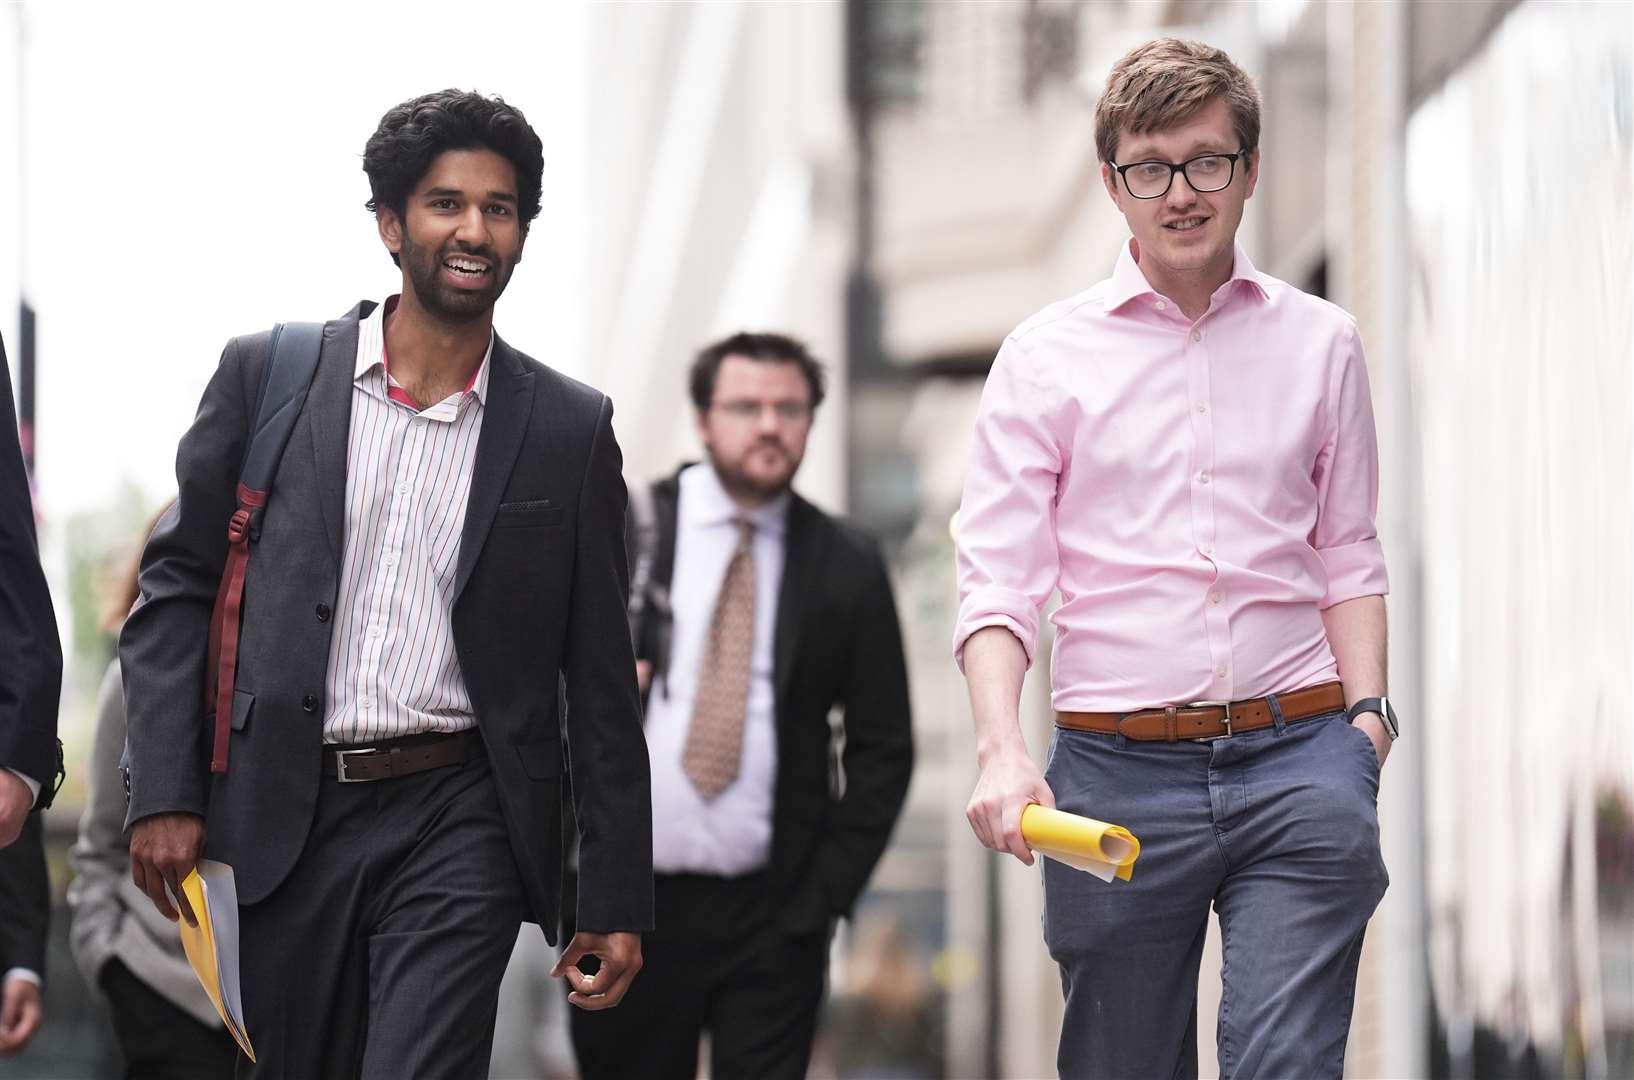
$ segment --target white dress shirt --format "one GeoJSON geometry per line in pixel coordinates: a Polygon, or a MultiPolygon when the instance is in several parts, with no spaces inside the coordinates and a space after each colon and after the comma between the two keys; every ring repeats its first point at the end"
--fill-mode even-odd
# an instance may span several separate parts
{"type": "Polygon", "coordinates": [[[776,610],[784,566],[787,496],[754,511],[741,511],[727,494],[710,464],[687,467],[680,475],[674,571],[670,591],[673,622],[667,679],[656,678],[649,698],[645,726],[651,764],[654,868],[659,872],[739,876],[764,868],[769,860],[777,753],[773,675],[776,610]],[[741,767],[736,779],[714,800],[705,801],[682,770],[682,754],[692,716],[698,674],[717,597],[739,536],[734,521],[742,516],[754,523],[755,624],[741,767]]]}
{"type": "Polygon", "coordinates": [[[428,732],[452,732],[475,726],[475,715],[455,654],[451,618],[457,565],[489,375],[493,338],[468,388],[420,411],[387,371],[383,320],[395,297],[360,322],[353,388],[347,464],[344,547],[327,674],[323,736],[326,743],[359,743],[428,732]]]}

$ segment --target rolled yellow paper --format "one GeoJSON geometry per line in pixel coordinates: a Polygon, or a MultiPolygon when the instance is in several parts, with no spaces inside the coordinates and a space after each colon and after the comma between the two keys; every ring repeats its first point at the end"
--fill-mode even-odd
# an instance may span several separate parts
{"type": "Polygon", "coordinates": [[[1024,841],[1035,851],[1109,880],[1112,876],[1129,881],[1140,850],[1139,840],[1122,826],[1029,803],[1022,813],[1021,828],[1024,841]]]}

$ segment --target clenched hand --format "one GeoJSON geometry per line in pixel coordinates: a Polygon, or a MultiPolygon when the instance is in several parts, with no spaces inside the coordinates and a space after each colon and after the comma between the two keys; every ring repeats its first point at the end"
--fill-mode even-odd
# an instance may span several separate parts
{"type": "Polygon", "coordinates": [[[592,1011],[617,1006],[642,965],[640,935],[632,932],[618,932],[603,934],[578,931],[551,972],[552,977],[566,977],[572,989],[567,1000],[575,1006],[592,1011]],[[600,958],[601,966],[595,975],[586,975],[576,965],[585,954],[600,958]]]}
{"type": "Polygon", "coordinates": [[[130,849],[133,882],[152,900],[160,913],[173,922],[179,918],[166,893],[167,884],[180,906],[180,915],[191,926],[197,927],[197,920],[182,890],[181,883],[195,867],[205,839],[204,819],[192,813],[175,812],[158,814],[143,818],[133,826],[130,849]]]}

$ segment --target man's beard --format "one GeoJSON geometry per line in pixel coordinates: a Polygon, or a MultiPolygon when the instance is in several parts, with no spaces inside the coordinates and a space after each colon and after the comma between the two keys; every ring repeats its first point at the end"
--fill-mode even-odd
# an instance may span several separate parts
{"type": "MultiPolygon", "coordinates": [[[[794,476],[798,470],[801,460],[790,455],[786,447],[779,443],[777,447],[789,463],[787,473],[780,482],[769,483],[751,476],[743,469],[740,463],[723,461],[711,451],[710,456],[711,463],[724,489],[731,495],[755,502],[769,502],[790,490],[794,476]]],[[[747,453],[751,455],[763,448],[763,444],[758,444],[747,453]]]]}
{"type": "Polygon", "coordinates": [[[405,230],[400,257],[407,270],[410,284],[421,307],[431,314],[449,322],[467,322],[486,316],[503,292],[514,269],[514,263],[504,263],[488,248],[466,249],[455,247],[428,254],[427,249],[416,246],[405,230]],[[481,289],[461,289],[445,284],[440,278],[443,261],[460,253],[484,258],[490,265],[489,279],[481,289]]]}

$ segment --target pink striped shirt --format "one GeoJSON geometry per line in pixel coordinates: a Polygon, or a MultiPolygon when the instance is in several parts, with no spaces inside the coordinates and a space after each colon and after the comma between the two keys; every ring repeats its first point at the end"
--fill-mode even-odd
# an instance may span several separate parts
{"type": "Polygon", "coordinates": [[[347,468],[345,542],[326,681],[327,708],[323,728],[326,743],[357,743],[433,731],[457,731],[475,726],[475,716],[456,658],[451,621],[456,569],[489,375],[492,343],[467,389],[419,411],[386,370],[384,317],[395,296],[361,321],[352,395],[347,468]]]}
{"type": "Polygon", "coordinates": [[[955,532],[960,606],[953,645],[958,658],[969,635],[988,625],[1010,628],[1033,661],[1042,604],[1060,588],[1051,671],[1056,710],[1110,711],[1286,692],[1338,677],[1319,612],[1342,600],[1387,592],[1386,568],[1376,531],[1377,449],[1364,358],[1355,322],[1339,308],[1256,270],[1239,247],[1232,277],[1214,293],[1208,311],[1195,322],[1150,287],[1126,244],[1110,279],[1034,315],[1005,340],[986,382],[955,532]]]}

